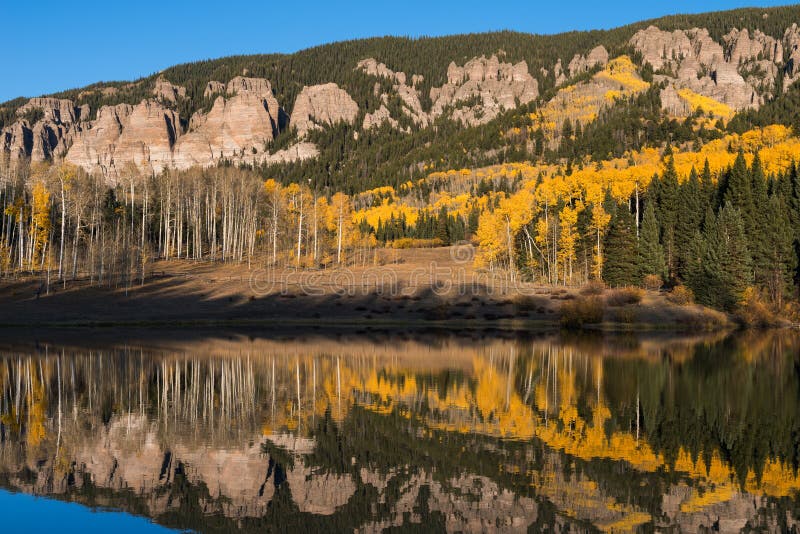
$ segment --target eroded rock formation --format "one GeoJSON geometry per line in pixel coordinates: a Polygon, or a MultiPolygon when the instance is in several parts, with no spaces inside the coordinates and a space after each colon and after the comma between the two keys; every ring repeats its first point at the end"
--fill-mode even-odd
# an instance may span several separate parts
{"type": "MultiPolygon", "coordinates": [[[[724,36],[721,43],[715,42],[706,29],[676,30],[672,32],[662,31],[653,25],[634,34],[630,43],[656,71],[661,74],[664,81],[678,89],[688,89],[700,95],[711,98],[738,110],[759,106],[774,90],[775,81],[783,65],[786,48],[790,48],[793,34],[790,27],[783,42],[756,30],[752,34],[746,29],[740,30],[734,29],[724,36]]],[[[672,92],[662,93],[669,100],[661,102],[666,110],[675,109],[675,103],[672,92]]],[[[787,74],[791,71],[787,61],[787,74]]]]}
{"type": "Polygon", "coordinates": [[[310,130],[319,129],[324,125],[333,125],[340,122],[354,124],[358,111],[358,105],[347,92],[334,83],[324,84],[304,87],[296,99],[290,121],[291,126],[297,130],[298,134],[302,137],[310,130]]]}

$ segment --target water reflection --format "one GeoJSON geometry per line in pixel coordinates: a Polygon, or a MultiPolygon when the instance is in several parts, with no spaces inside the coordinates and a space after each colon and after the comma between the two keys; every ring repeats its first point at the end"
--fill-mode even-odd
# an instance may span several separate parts
{"type": "Polygon", "coordinates": [[[0,487],[143,514],[166,526],[202,530],[284,530],[293,528],[374,531],[417,524],[433,530],[478,531],[496,530],[617,531],[655,528],[785,531],[798,528],[800,479],[800,336],[787,331],[714,338],[607,337],[469,340],[455,336],[417,340],[407,337],[283,340],[240,337],[134,344],[89,350],[65,343],[3,349],[0,365],[0,487]]]}

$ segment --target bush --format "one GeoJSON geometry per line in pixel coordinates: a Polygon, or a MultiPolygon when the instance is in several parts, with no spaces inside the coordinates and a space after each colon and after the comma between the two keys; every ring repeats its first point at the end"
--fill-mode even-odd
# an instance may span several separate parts
{"type": "Polygon", "coordinates": [[[398,249],[421,248],[431,248],[440,247],[444,245],[441,239],[437,238],[429,239],[401,238],[393,241],[387,244],[387,247],[398,249]]]}
{"type": "Polygon", "coordinates": [[[642,301],[643,293],[641,289],[633,287],[625,287],[623,288],[615,289],[606,296],[606,303],[610,306],[622,306],[632,304],[637,304],[642,301]]]}
{"type": "Polygon", "coordinates": [[[651,274],[644,277],[643,281],[643,285],[645,289],[652,291],[657,291],[661,288],[663,284],[663,280],[660,276],[651,274]]]}
{"type": "Polygon", "coordinates": [[[561,305],[561,324],[568,328],[578,328],[588,324],[598,324],[603,321],[604,313],[604,303],[602,297],[596,296],[589,296],[565,302],[561,305]]]}
{"type": "Polygon", "coordinates": [[[744,294],[743,300],[736,312],[736,316],[739,321],[745,325],[751,327],[766,327],[778,325],[779,320],[764,302],[758,292],[753,288],[748,288],[744,294]]]}
{"type": "Polygon", "coordinates": [[[667,296],[667,300],[672,303],[682,306],[691,305],[694,301],[694,295],[691,289],[682,285],[677,285],[667,296]]]}
{"type": "Polygon", "coordinates": [[[605,284],[599,280],[592,280],[580,289],[580,294],[586,296],[593,296],[602,295],[606,288],[605,284]]]}
{"type": "Polygon", "coordinates": [[[535,297],[530,295],[526,295],[518,294],[512,300],[513,304],[517,310],[522,311],[531,311],[535,310],[540,307],[543,301],[542,297],[535,297]]]}

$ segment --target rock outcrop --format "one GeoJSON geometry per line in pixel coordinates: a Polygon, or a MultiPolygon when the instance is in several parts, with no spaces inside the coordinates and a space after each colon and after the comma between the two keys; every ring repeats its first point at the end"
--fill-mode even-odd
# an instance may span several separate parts
{"type": "Polygon", "coordinates": [[[128,123],[128,119],[134,107],[127,104],[120,104],[115,106],[104,106],[99,109],[96,120],[91,123],[76,137],[65,158],[67,162],[80,166],[90,172],[99,172],[108,177],[112,171],[116,174],[114,167],[114,149],[123,129],[128,123]]]}
{"type": "Polygon", "coordinates": [[[267,153],[262,154],[258,157],[253,158],[255,163],[271,165],[271,164],[286,163],[297,161],[302,161],[315,158],[319,155],[319,150],[315,144],[308,142],[300,142],[271,154],[267,153]]]}
{"type": "MultiPolygon", "coordinates": [[[[775,62],[782,60],[783,52],[775,40],[759,32],[754,32],[754,39],[750,38],[749,32],[733,30],[723,39],[725,46],[714,41],[705,29],[676,30],[672,32],[662,31],[653,25],[634,34],[630,43],[655,70],[664,74],[663,80],[677,89],[686,88],[703,96],[711,98],[738,110],[760,106],[766,92],[772,89],[777,69],[775,62]],[[746,78],[741,73],[750,73],[758,71],[765,74],[746,78]]],[[[675,109],[676,102],[672,99],[673,93],[664,93],[668,100],[662,103],[666,109],[675,109]]]]}
{"type": "Polygon", "coordinates": [[[501,111],[515,108],[519,104],[526,104],[536,99],[539,94],[537,80],[530,75],[526,62],[522,61],[516,64],[500,62],[494,54],[489,59],[484,56],[470,60],[462,68],[452,61],[448,68],[447,77],[448,83],[439,88],[432,88],[430,94],[433,104],[430,114],[433,119],[440,116],[449,108],[453,108],[453,118],[471,126],[483,124],[495,118],[501,111]]]}
{"type": "Polygon", "coordinates": [[[64,157],[80,127],[80,123],[88,119],[89,106],[76,107],[69,99],[44,98],[33,98],[17,110],[18,121],[0,132],[0,148],[9,153],[12,160],[28,157],[35,162],[64,157]],[[38,112],[41,118],[32,124],[25,117],[38,112]]]}
{"type": "Polygon", "coordinates": [[[398,125],[398,121],[392,118],[388,109],[384,104],[379,109],[372,113],[367,113],[364,119],[362,129],[367,130],[381,126],[383,123],[388,122],[395,129],[398,125]]]}
{"type": "Polygon", "coordinates": [[[66,155],[66,160],[91,172],[100,172],[112,178],[116,177],[124,166],[130,163],[142,170],[156,174],[167,168],[172,166],[172,151],[181,133],[179,117],[176,112],[153,100],[144,100],[135,106],[124,104],[113,106],[105,106],[99,110],[97,120],[77,135],[75,141],[66,155]]]}
{"type": "Polygon", "coordinates": [[[576,54],[570,62],[568,68],[571,77],[581,73],[586,72],[597,66],[603,67],[609,62],[609,54],[605,47],[601,45],[591,50],[586,56],[576,54]]]}
{"type": "Polygon", "coordinates": [[[217,81],[208,82],[204,91],[204,98],[208,98],[216,94],[220,94],[225,92],[226,88],[225,84],[221,82],[217,81]]]}
{"type": "MultiPolygon", "coordinates": [[[[390,69],[385,65],[372,58],[368,58],[359,62],[355,68],[369,75],[388,79],[394,82],[392,90],[400,99],[403,104],[402,111],[407,116],[416,124],[423,127],[428,125],[430,118],[427,113],[423,110],[420,99],[420,94],[415,86],[423,81],[423,76],[415,74],[410,76],[412,82],[410,86],[405,82],[408,78],[404,72],[396,72],[390,69]]],[[[377,83],[374,91],[376,96],[380,96],[383,104],[380,108],[366,115],[363,125],[363,129],[368,130],[384,122],[388,122],[395,128],[399,126],[398,121],[392,117],[386,105],[391,97],[388,93],[381,94],[381,85],[377,83]]]]}
{"type": "Polygon", "coordinates": [[[342,122],[353,124],[358,114],[358,105],[347,92],[334,83],[324,84],[304,87],[296,99],[289,125],[297,130],[299,136],[303,136],[310,130],[319,129],[324,125],[332,125],[342,122]]]}
{"type": "Polygon", "coordinates": [[[682,117],[691,113],[691,107],[687,101],[680,97],[674,86],[670,85],[660,91],[660,96],[662,108],[670,115],[682,117]]]}
{"type": "Polygon", "coordinates": [[[800,30],[796,22],[785,31],[783,45],[783,53],[785,60],[785,66],[784,89],[799,79],[800,79],[800,30]]]}
{"type": "MultiPolygon", "coordinates": [[[[393,71],[385,65],[371,58],[359,62],[356,68],[370,75],[386,78],[395,82],[391,90],[403,101],[402,112],[419,126],[426,126],[445,113],[450,113],[452,118],[469,126],[483,124],[495,118],[501,111],[515,108],[520,104],[525,104],[538,98],[538,81],[530,75],[527,64],[523,61],[516,64],[502,62],[494,55],[490,57],[474,58],[461,67],[451,61],[447,73],[447,84],[430,89],[431,110],[427,112],[423,109],[419,92],[414,85],[422,78],[412,74],[412,86],[406,85],[407,74],[393,71]]],[[[364,129],[394,118],[389,116],[388,109],[383,109],[391,94],[380,94],[384,106],[374,111],[365,118],[364,129]]]]}
{"type": "Polygon", "coordinates": [[[156,81],[152,93],[156,98],[169,103],[175,103],[180,98],[186,98],[186,89],[181,86],[174,85],[160,76],[156,81]]]}
{"type": "Polygon", "coordinates": [[[207,167],[222,159],[237,160],[248,158],[255,154],[262,154],[284,125],[283,112],[273,94],[270,82],[264,79],[240,77],[233,78],[228,84],[225,90],[227,96],[217,95],[211,110],[207,114],[195,113],[190,122],[190,131],[182,137],[175,149],[173,165],[180,170],[194,166],[207,167]]]}

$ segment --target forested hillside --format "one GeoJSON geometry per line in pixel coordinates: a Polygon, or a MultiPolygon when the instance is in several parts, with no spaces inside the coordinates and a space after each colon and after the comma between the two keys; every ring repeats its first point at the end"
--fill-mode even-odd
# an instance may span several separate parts
{"type": "Polygon", "coordinates": [[[509,32],[414,39],[387,37],[330,44],[289,55],[238,56],[177,66],[136,82],[102,83],[41,99],[9,101],[0,107],[4,157],[0,159],[0,276],[49,275],[63,282],[83,276],[102,284],[144,283],[154,260],[202,260],[300,268],[341,268],[366,258],[377,247],[441,246],[468,240],[476,245],[478,267],[521,281],[575,287],[593,282],[673,291],[678,299],[764,319],[774,313],[796,318],[800,259],[800,111],[800,6],[661,18],[611,30],[540,36],[509,32]]]}

